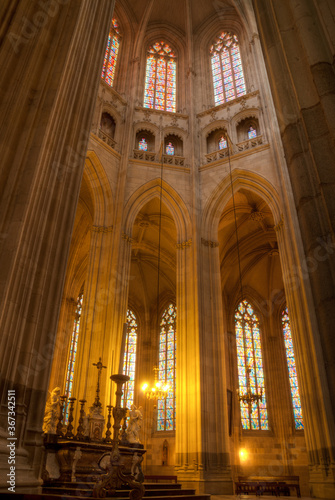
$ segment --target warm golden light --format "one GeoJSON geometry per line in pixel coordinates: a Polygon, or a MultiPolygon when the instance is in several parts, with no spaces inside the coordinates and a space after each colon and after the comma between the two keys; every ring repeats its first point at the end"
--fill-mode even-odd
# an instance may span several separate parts
{"type": "Polygon", "coordinates": [[[170,389],[169,384],[167,384],[163,385],[162,381],[157,381],[157,376],[158,368],[154,367],[155,374],[155,378],[153,387],[149,388],[149,384],[145,382],[142,386],[142,390],[145,394],[145,396],[149,399],[155,399],[157,400],[166,398],[168,393],[170,389]]]}
{"type": "Polygon", "coordinates": [[[246,450],[244,449],[240,449],[239,454],[241,462],[242,461],[243,461],[247,460],[248,456],[248,454],[246,450]]]}

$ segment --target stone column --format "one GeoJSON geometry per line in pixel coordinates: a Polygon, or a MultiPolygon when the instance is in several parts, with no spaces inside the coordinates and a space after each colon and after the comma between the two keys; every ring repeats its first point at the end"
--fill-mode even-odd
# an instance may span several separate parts
{"type": "Polygon", "coordinates": [[[201,428],[201,411],[200,358],[197,280],[196,273],[194,273],[194,244],[190,240],[177,244],[177,288],[176,292],[177,300],[177,373],[176,452],[176,468],[179,480],[188,485],[197,489],[201,487],[200,481],[202,480],[203,466],[201,428]]]}
{"type": "Polygon", "coordinates": [[[229,374],[227,367],[228,336],[224,329],[220,264],[219,249],[219,242],[201,238],[201,245],[200,249],[201,263],[200,269],[201,277],[201,304],[199,304],[200,314],[200,327],[201,377],[203,450],[205,477],[207,484],[206,492],[213,493],[220,491],[224,494],[233,494],[233,488],[230,461],[229,436],[229,423],[227,393],[227,381],[229,374]]]}
{"type": "MultiPolygon", "coordinates": [[[[2,74],[1,124],[2,194],[0,209],[0,231],[2,239],[0,289],[1,313],[1,364],[2,368],[1,429],[1,444],[7,444],[7,389],[15,389],[17,406],[25,411],[16,414],[16,492],[22,486],[26,491],[39,485],[38,477],[41,460],[41,429],[68,252],[80,185],[106,41],[115,1],[105,0],[55,0],[51,2],[32,0],[5,1],[1,29],[3,40],[0,51],[2,74]]],[[[7,492],[7,447],[1,446],[2,485],[7,492]]]]}
{"type": "MultiPolygon", "coordinates": [[[[261,0],[254,0],[254,5],[279,124],[301,232],[305,255],[299,270],[311,291],[311,319],[315,310],[315,323],[312,334],[312,342],[301,339],[297,354],[304,353],[304,359],[297,359],[297,366],[305,370],[306,361],[310,359],[316,368],[313,379],[318,381],[320,389],[316,392],[312,385],[306,383],[308,377],[301,376],[305,405],[306,422],[313,422],[311,428],[306,424],[305,432],[309,454],[312,491],[314,495],[333,498],[335,494],[335,470],[334,455],[335,437],[334,424],[335,402],[335,369],[333,325],[335,321],[334,264],[334,232],[335,210],[333,191],[335,179],[334,127],[335,93],[335,76],[333,64],[334,49],[329,45],[328,34],[312,0],[286,0],[280,3],[261,0]]],[[[300,318],[293,318],[291,322],[299,328],[300,318]]],[[[294,302],[293,292],[286,290],[286,294],[294,302]]]]}

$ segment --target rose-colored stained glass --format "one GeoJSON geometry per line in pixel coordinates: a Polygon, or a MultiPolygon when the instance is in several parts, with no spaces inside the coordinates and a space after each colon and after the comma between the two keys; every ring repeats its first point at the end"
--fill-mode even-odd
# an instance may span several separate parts
{"type": "Polygon", "coordinates": [[[239,305],[235,313],[235,329],[237,349],[239,392],[241,394],[246,394],[247,390],[247,369],[249,369],[249,383],[252,393],[256,394],[260,394],[262,389],[262,401],[252,403],[251,413],[247,404],[240,402],[241,421],[243,429],[256,430],[256,429],[265,430],[269,429],[265,388],[264,381],[264,375],[259,324],[259,320],[252,307],[248,302],[244,300],[239,305]]]}
{"type": "Polygon", "coordinates": [[[176,112],[176,56],[170,47],[164,42],[157,42],[149,48],[147,58],[145,83],[144,102],[144,107],[172,112],[176,112]]]}
{"type": "Polygon", "coordinates": [[[290,322],[288,310],[286,306],[282,313],[282,327],[283,331],[286,354],[291,392],[292,401],[295,424],[296,429],[304,429],[303,419],[299,389],[297,376],[295,359],[292,339],[290,322]]]}
{"type": "Polygon", "coordinates": [[[138,148],[143,151],[147,151],[148,147],[147,141],[144,139],[146,138],[142,138],[139,142],[138,148]]]}
{"type": "Polygon", "coordinates": [[[258,130],[254,129],[251,125],[248,131],[248,139],[251,139],[256,137],[257,135],[257,131],[258,130]]]}
{"type": "Polygon", "coordinates": [[[103,65],[101,77],[108,85],[112,87],[114,82],[115,77],[116,65],[119,52],[120,41],[119,26],[117,20],[113,17],[112,24],[108,38],[103,65]]]}
{"type": "Polygon", "coordinates": [[[157,430],[159,431],[175,429],[175,397],[176,375],[176,307],[171,303],[164,312],[161,319],[160,328],[159,351],[159,380],[165,384],[168,383],[170,389],[166,399],[158,400],[158,411],[157,430]]]}
{"type": "Polygon", "coordinates": [[[228,32],[222,32],[210,49],[215,105],[219,105],[245,94],[246,90],[238,40],[236,36],[228,32]]]}

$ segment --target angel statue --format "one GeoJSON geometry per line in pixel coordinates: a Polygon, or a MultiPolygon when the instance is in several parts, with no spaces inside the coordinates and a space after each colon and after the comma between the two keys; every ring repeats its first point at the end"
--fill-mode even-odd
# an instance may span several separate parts
{"type": "Polygon", "coordinates": [[[42,429],[44,433],[49,434],[56,434],[56,430],[58,421],[60,416],[60,388],[56,386],[52,391],[46,403],[45,411],[42,429]]]}

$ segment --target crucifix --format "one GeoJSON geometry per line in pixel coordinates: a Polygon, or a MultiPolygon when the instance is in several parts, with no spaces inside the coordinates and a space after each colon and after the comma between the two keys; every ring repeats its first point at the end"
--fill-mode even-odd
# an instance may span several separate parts
{"type": "Polygon", "coordinates": [[[99,357],[99,361],[97,363],[93,363],[93,366],[96,366],[98,370],[98,378],[97,382],[96,397],[93,406],[102,408],[101,407],[102,405],[101,404],[99,395],[100,391],[100,381],[102,369],[107,367],[102,364],[101,357],[99,357]]]}

